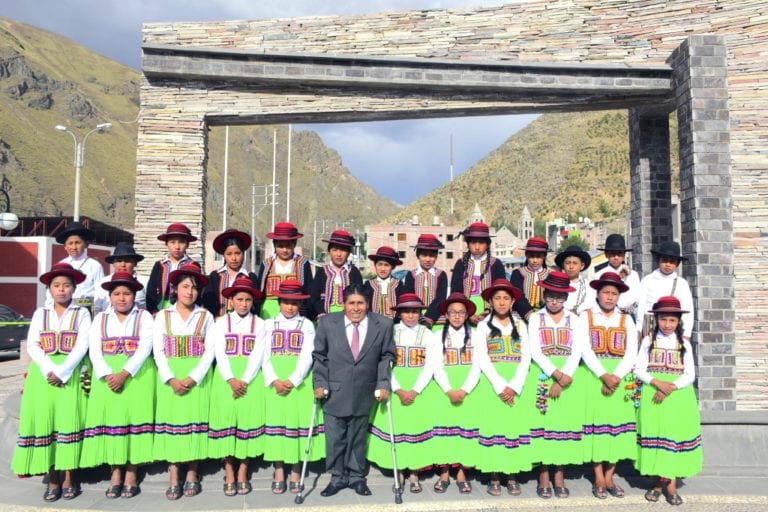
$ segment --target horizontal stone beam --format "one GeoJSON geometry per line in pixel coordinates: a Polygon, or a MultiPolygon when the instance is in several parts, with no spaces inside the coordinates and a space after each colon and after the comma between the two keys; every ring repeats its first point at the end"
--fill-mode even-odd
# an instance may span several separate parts
{"type": "Polygon", "coordinates": [[[573,101],[575,95],[621,98],[625,103],[633,97],[656,98],[669,96],[671,89],[671,68],[663,66],[642,67],[636,66],[582,64],[479,62],[437,60],[433,59],[372,57],[328,55],[281,55],[217,49],[151,45],[144,45],[142,70],[149,79],[157,78],[238,82],[252,84],[278,85],[291,88],[301,87],[367,90],[380,89],[406,94],[425,92],[473,94],[505,94],[508,100],[514,97],[539,98],[538,104],[559,103],[573,101]]]}

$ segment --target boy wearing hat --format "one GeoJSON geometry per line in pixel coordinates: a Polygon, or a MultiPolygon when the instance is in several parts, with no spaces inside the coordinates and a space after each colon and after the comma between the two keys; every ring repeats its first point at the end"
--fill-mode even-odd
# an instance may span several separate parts
{"type": "MultiPolygon", "coordinates": [[[[97,292],[98,285],[104,277],[103,267],[100,262],[88,256],[87,249],[90,243],[95,237],[95,233],[76,220],[67,225],[65,229],[55,237],[57,243],[62,244],[68,256],[60,261],[66,263],[86,275],[86,279],[75,288],[73,297],[74,303],[88,309],[93,316],[94,310],[94,298],[97,292]]],[[[54,301],[49,292],[46,299],[46,305],[52,306],[54,301]]]]}
{"type": "Polygon", "coordinates": [[[603,247],[598,247],[599,250],[603,250],[607,261],[595,267],[595,279],[600,279],[605,272],[613,272],[620,275],[628,290],[620,295],[618,306],[620,310],[633,316],[636,309],[640,291],[640,279],[638,273],[625,264],[625,257],[627,252],[631,252],[633,250],[626,247],[625,239],[622,235],[614,233],[608,236],[603,247]]]}
{"type": "Polygon", "coordinates": [[[687,258],[682,256],[680,245],[672,240],[663,243],[655,250],[650,250],[657,262],[657,267],[653,272],[642,279],[638,304],[637,325],[639,340],[654,330],[652,308],[659,298],[665,296],[673,296],[677,298],[686,312],[682,315],[683,331],[684,340],[690,341],[694,320],[692,296],[688,282],[677,273],[678,265],[687,258]]]}
{"type": "Polygon", "coordinates": [[[525,253],[525,261],[523,266],[512,271],[510,281],[513,286],[523,291],[523,297],[513,303],[514,310],[527,322],[531,314],[543,307],[543,290],[538,284],[547,277],[546,258],[549,248],[547,241],[539,237],[532,237],[527,240],[526,245],[523,249],[525,253]]]}
{"type": "MultiPolygon", "coordinates": [[[[261,263],[257,281],[260,285],[260,290],[265,294],[265,300],[261,310],[261,316],[266,319],[273,318],[279,313],[278,298],[279,285],[286,280],[297,280],[301,283],[303,293],[308,295],[313,278],[309,259],[294,252],[298,241],[303,236],[292,222],[277,222],[272,231],[265,236],[273,241],[274,251],[273,255],[261,263]]],[[[303,301],[301,311],[306,309],[303,301]]]]}
{"type": "Polygon", "coordinates": [[[168,251],[160,260],[156,261],[151,271],[146,290],[146,308],[153,315],[169,306],[172,287],[169,279],[170,273],[193,261],[186,253],[189,244],[197,240],[188,227],[182,223],[172,223],[167,228],[166,232],[159,235],[157,239],[165,243],[168,251]]]}
{"type": "Polygon", "coordinates": [[[588,285],[587,280],[580,274],[591,265],[591,256],[576,245],[572,245],[567,247],[555,257],[555,261],[558,267],[566,273],[570,281],[570,286],[576,289],[570,293],[564,305],[565,309],[577,315],[586,310],[594,306],[596,298],[594,290],[588,285]]]}
{"type": "Polygon", "coordinates": [[[136,253],[132,244],[128,242],[119,242],[114,249],[113,254],[104,259],[113,266],[114,272],[101,280],[95,294],[94,303],[94,314],[111,309],[111,305],[109,297],[109,286],[105,287],[104,285],[111,282],[116,272],[126,272],[132,275],[143,287],[135,291],[135,296],[134,303],[138,309],[146,309],[146,294],[145,289],[147,285],[147,277],[139,275],[135,272],[135,266],[145,258],[140,254],[136,253]]]}
{"type": "Polygon", "coordinates": [[[446,298],[448,289],[448,281],[447,274],[435,266],[439,251],[445,247],[434,234],[421,234],[418,239],[415,248],[419,266],[406,274],[403,283],[403,292],[415,293],[426,306],[426,311],[420,321],[431,328],[441,316],[439,310],[440,303],[446,298]]]}
{"type": "Polygon", "coordinates": [[[363,286],[362,276],[359,270],[352,264],[348,260],[352,248],[355,244],[355,238],[345,230],[335,230],[327,240],[322,240],[327,243],[330,261],[318,269],[310,288],[310,298],[309,313],[316,318],[331,312],[339,312],[343,310],[343,297],[344,289],[349,285],[354,283],[363,286]]]}
{"type": "Polygon", "coordinates": [[[376,275],[374,279],[366,281],[364,285],[364,290],[369,302],[371,311],[394,319],[396,312],[396,306],[398,298],[403,291],[399,281],[392,276],[393,269],[402,263],[393,247],[383,246],[377,249],[376,253],[367,257],[373,262],[376,275]]]}

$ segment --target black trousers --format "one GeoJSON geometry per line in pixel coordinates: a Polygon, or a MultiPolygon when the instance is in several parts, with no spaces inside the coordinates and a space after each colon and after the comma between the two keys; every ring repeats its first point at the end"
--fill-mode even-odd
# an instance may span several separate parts
{"type": "Polygon", "coordinates": [[[366,456],[369,426],[369,416],[349,416],[339,417],[324,413],[326,450],[326,470],[332,474],[331,482],[335,484],[352,485],[359,481],[364,481],[368,471],[366,456]]]}

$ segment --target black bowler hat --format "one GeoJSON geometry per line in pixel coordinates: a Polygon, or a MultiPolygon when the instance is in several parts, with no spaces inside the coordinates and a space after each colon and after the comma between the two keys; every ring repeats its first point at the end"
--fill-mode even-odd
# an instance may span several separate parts
{"type": "Polygon", "coordinates": [[[137,263],[143,260],[144,256],[135,252],[135,250],[132,244],[128,242],[119,242],[110,256],[105,257],[105,261],[110,264],[119,259],[132,259],[137,263]]]}
{"type": "Polygon", "coordinates": [[[626,244],[624,236],[620,234],[610,234],[606,239],[604,247],[598,247],[598,250],[608,251],[623,252],[630,252],[633,250],[626,247],[626,244]]]}
{"type": "Polygon", "coordinates": [[[570,256],[574,256],[579,258],[582,262],[585,269],[590,267],[591,261],[591,256],[587,252],[582,250],[578,245],[571,245],[567,247],[555,257],[555,261],[556,265],[562,269],[565,259],[570,256]]]}
{"type": "Polygon", "coordinates": [[[95,237],[95,233],[91,230],[87,228],[77,220],[72,222],[68,223],[64,230],[57,234],[55,238],[56,242],[63,245],[70,236],[76,235],[82,238],[84,241],[89,242],[93,241],[95,237]]]}
{"type": "Polygon", "coordinates": [[[665,256],[675,258],[679,261],[687,261],[688,257],[683,257],[681,253],[681,248],[678,242],[672,241],[667,241],[660,244],[658,248],[650,251],[655,257],[659,258],[665,256]]]}

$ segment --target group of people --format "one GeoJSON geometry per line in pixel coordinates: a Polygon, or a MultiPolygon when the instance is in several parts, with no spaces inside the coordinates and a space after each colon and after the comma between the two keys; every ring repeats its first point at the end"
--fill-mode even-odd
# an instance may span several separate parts
{"type": "Polygon", "coordinates": [[[537,236],[526,241],[524,265],[507,278],[502,263],[492,256],[489,226],[474,222],[462,232],[468,248],[450,277],[435,266],[443,246],[437,235],[421,234],[415,247],[419,264],[400,281],[391,274],[402,262],[393,248],[384,246],[369,255],[376,275],[365,281],[349,257],[356,240],[346,231],[335,230],[327,240],[329,262],[315,269],[294,249],[302,234],[289,222],[278,222],[269,234],[275,252],[261,264],[258,275],[244,269],[244,256],[252,241],[247,233],[227,229],[212,244],[225,263],[207,276],[185,251],[196,238],[185,224],[173,223],[158,238],[168,250],[145,281],[134,269],[143,258],[128,244],[119,244],[107,259],[116,271],[104,278],[86,253],[94,232],[75,222],[57,237],[70,256],[39,277],[50,293],[45,305],[34,313],[26,345],[32,360],[24,386],[13,471],[20,475],[48,474],[45,502],[78,495],[75,469],[110,465],[111,477],[105,496],[131,498],[140,492],[137,467],[155,461],[169,462],[168,500],[200,494],[199,460],[221,459],[225,468],[223,492],[227,497],[250,492],[248,460],[259,458],[274,464],[272,493],[302,493],[301,460],[324,460],[332,479],[320,495],[331,496],[348,487],[363,496],[371,494],[366,482],[368,463],[393,470],[393,445],[400,482],[416,494],[422,490],[420,472],[437,469],[434,492],[446,493],[453,473],[460,494],[472,493],[468,469],[486,474],[489,495],[521,494],[517,475],[538,469],[537,496],[568,498],[563,466],[587,463],[593,465],[595,498],[625,495],[614,479],[617,461],[630,460],[641,474],[655,477],[645,499],[681,504],[675,479],[697,474],[702,464],[699,414],[693,387],[695,369],[690,341],[693,303],[688,285],[676,270],[684,258],[677,243],[667,242],[653,251],[659,266],[642,280],[623,263],[628,249],[621,235],[609,235],[604,246],[607,262],[589,282],[582,273],[592,262],[587,252],[570,246],[554,258],[559,270],[547,269],[548,243],[537,236]]]}

